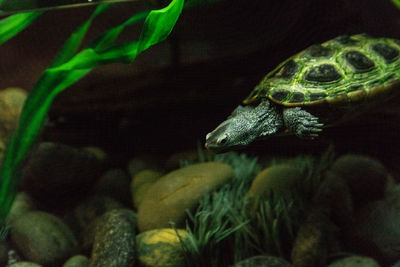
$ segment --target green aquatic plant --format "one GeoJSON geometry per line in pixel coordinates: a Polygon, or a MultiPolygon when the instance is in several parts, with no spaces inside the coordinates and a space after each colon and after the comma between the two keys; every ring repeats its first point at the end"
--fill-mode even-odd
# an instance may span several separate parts
{"type": "MultiPolygon", "coordinates": [[[[206,194],[201,201],[197,209],[193,212],[187,211],[189,218],[186,229],[189,234],[185,242],[181,242],[184,252],[187,266],[227,266],[232,263],[235,250],[234,243],[235,232],[245,227],[249,223],[249,219],[243,214],[239,208],[243,202],[243,197],[253,178],[260,170],[260,166],[257,162],[257,158],[251,158],[245,155],[232,152],[216,155],[208,154],[199,147],[198,158],[198,162],[214,161],[218,161],[230,164],[233,168],[235,176],[232,182],[227,184],[217,191],[206,194]]],[[[195,162],[184,161],[182,165],[188,165],[195,162]]]]}
{"type": "Polygon", "coordinates": [[[400,0],[392,0],[392,3],[398,7],[400,10],[400,0]]]}
{"type": "Polygon", "coordinates": [[[23,13],[10,16],[1,20],[0,23],[0,45],[7,41],[34,22],[43,12],[26,12],[28,13],[23,13]]]}
{"type": "MultiPolygon", "coordinates": [[[[172,0],[168,6],[158,10],[144,11],[134,15],[121,24],[108,30],[91,43],[88,47],[78,52],[81,43],[94,19],[113,6],[104,4],[98,6],[87,20],[76,29],[60,50],[50,65],[42,74],[29,94],[22,111],[17,129],[9,141],[0,171],[0,224],[4,226],[5,220],[15,196],[20,175],[21,164],[27,153],[33,146],[39,134],[50,106],[55,97],[62,91],[85,76],[95,67],[110,63],[122,63],[129,64],[142,52],[151,46],[163,41],[171,32],[183,8],[184,0],[172,0]],[[145,20],[139,40],[117,45],[116,41],[121,32],[128,26],[145,20]]],[[[34,14],[27,17],[33,20],[34,14]]],[[[5,30],[0,28],[0,33],[5,30]]]]}
{"type": "MultiPolygon", "coordinates": [[[[271,166],[284,162],[299,170],[304,178],[298,187],[294,188],[286,195],[273,195],[269,198],[259,198],[252,202],[246,195],[255,176],[260,172],[261,168],[256,158],[249,157],[244,154],[232,152],[217,155],[208,153],[199,148],[197,162],[213,161],[214,160],[224,162],[232,166],[236,175],[231,183],[227,184],[220,189],[204,196],[196,210],[192,213],[188,211],[188,218],[186,230],[189,234],[187,240],[181,242],[185,255],[187,266],[226,266],[255,255],[268,254],[287,258],[299,227],[303,212],[322,181],[322,172],[333,162],[333,151],[331,147],[318,159],[307,156],[299,156],[293,159],[279,159],[271,158],[267,166],[271,166]]],[[[194,161],[181,161],[182,167],[196,162],[194,161]]]]}

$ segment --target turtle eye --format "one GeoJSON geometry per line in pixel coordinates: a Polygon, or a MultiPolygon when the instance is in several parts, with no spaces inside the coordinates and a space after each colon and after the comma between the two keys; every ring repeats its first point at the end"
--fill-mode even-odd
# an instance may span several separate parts
{"type": "Polygon", "coordinates": [[[226,136],[218,140],[218,144],[221,145],[222,145],[226,144],[227,140],[226,136]]]}

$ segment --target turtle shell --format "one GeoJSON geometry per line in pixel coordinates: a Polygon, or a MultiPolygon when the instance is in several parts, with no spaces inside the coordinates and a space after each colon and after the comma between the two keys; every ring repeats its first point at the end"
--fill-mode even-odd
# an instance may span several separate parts
{"type": "Polygon", "coordinates": [[[364,34],[349,36],[340,36],[321,44],[313,45],[286,60],[264,78],[244,101],[244,104],[250,104],[263,98],[268,98],[274,102],[286,106],[297,106],[330,104],[351,103],[366,99],[369,100],[390,91],[400,82],[400,41],[388,38],[373,38],[364,34]]]}

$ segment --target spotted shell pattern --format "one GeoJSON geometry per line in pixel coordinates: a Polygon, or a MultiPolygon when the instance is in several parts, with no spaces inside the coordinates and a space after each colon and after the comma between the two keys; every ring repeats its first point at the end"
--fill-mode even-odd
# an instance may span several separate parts
{"type": "Polygon", "coordinates": [[[340,36],[321,44],[313,45],[286,60],[266,76],[247,98],[243,102],[247,104],[266,97],[278,104],[286,106],[297,106],[344,103],[350,103],[365,99],[370,99],[383,92],[390,91],[400,80],[400,40],[385,38],[373,38],[364,34],[350,36],[340,36]]]}

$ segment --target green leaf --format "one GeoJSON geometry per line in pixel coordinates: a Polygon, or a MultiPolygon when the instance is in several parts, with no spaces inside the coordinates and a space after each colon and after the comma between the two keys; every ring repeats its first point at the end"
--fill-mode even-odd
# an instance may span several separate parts
{"type": "Polygon", "coordinates": [[[147,16],[143,30],[139,40],[139,45],[137,55],[151,46],[163,40],[169,35],[173,28],[180,14],[183,7],[184,1],[173,0],[170,5],[160,10],[154,10],[147,16]]]}
{"type": "Polygon", "coordinates": [[[52,102],[59,93],[82,78],[97,66],[109,63],[130,63],[143,51],[153,45],[164,40],[171,32],[183,8],[184,0],[174,0],[164,9],[141,13],[133,16],[120,25],[111,29],[101,36],[89,47],[80,52],[76,53],[90,25],[96,16],[104,12],[108,6],[100,5],[86,22],[77,29],[66,42],[48,69],[45,70],[33,88],[26,101],[20,117],[19,124],[7,147],[0,173],[0,224],[4,222],[13,201],[20,176],[19,171],[20,165],[26,154],[35,143],[52,102]],[[146,17],[139,40],[120,45],[115,44],[116,39],[125,27],[140,21],[146,17]]]}
{"type": "Polygon", "coordinates": [[[109,48],[115,41],[119,35],[123,30],[125,27],[133,24],[143,20],[145,19],[149,12],[147,11],[143,11],[133,16],[125,22],[124,23],[113,28],[109,30],[102,35],[89,46],[93,48],[100,52],[105,50],[109,48]]]}
{"type": "Polygon", "coordinates": [[[392,0],[392,3],[398,7],[396,8],[399,8],[400,10],[400,0],[392,0]]]}
{"type": "Polygon", "coordinates": [[[5,18],[1,20],[0,21],[0,45],[2,44],[14,36],[27,27],[39,17],[44,12],[28,12],[26,13],[16,14],[5,18]]]}
{"type": "Polygon", "coordinates": [[[96,17],[102,13],[107,10],[110,5],[103,4],[98,6],[87,21],[85,22],[73,33],[60,50],[58,54],[53,61],[52,66],[57,66],[69,60],[77,51],[82,42],[82,41],[95,17],[96,17]]]}

